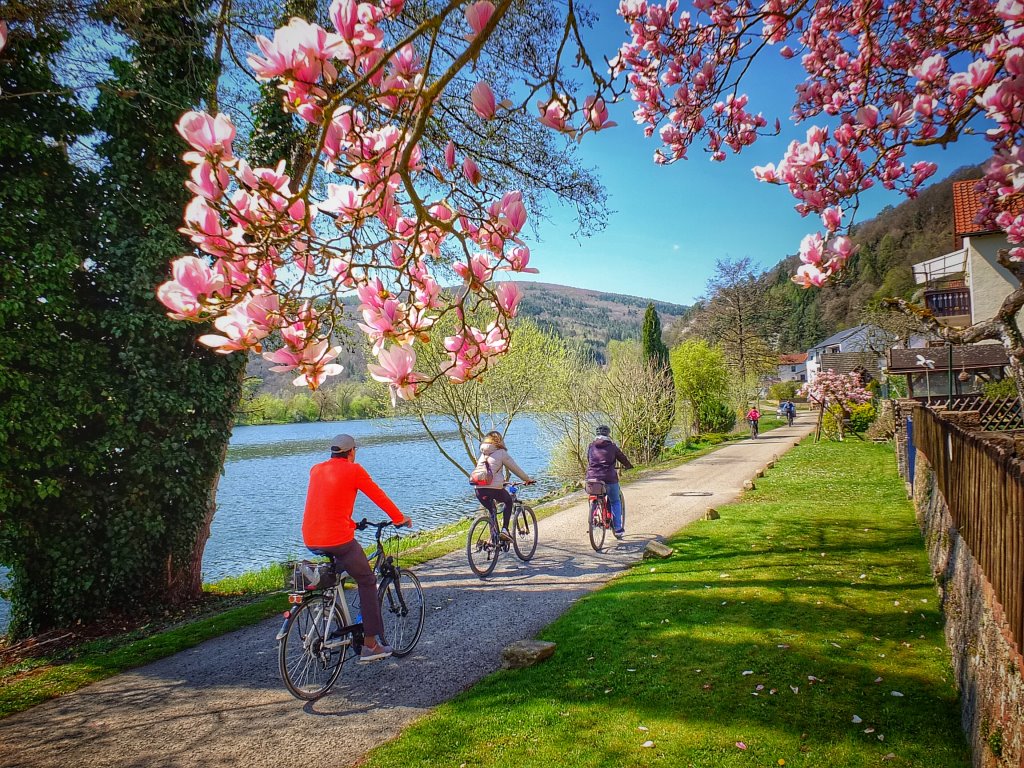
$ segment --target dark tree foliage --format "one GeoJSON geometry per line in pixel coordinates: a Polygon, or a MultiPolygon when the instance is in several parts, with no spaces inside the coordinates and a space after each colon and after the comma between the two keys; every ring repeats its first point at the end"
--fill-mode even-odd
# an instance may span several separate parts
{"type": "Polygon", "coordinates": [[[131,40],[127,58],[110,61],[113,78],[102,87],[95,113],[96,127],[107,135],[97,151],[107,161],[102,173],[103,209],[99,223],[105,237],[97,256],[97,281],[104,298],[101,321],[113,347],[119,382],[111,397],[120,402],[124,414],[119,448],[109,467],[117,492],[105,517],[111,540],[119,542],[117,579],[128,579],[144,603],[185,601],[201,591],[201,559],[213,514],[214,495],[240,390],[244,356],[219,356],[197,343],[195,326],[170,321],[154,298],[154,287],[168,277],[168,262],[184,250],[178,229],[188,194],[183,187],[187,169],[179,159],[185,146],[173,127],[181,113],[199,104],[211,87],[216,69],[206,50],[210,28],[201,20],[208,7],[204,2],[183,3],[178,0],[151,0],[128,9],[114,4],[107,20],[131,40]]]}
{"type": "Polygon", "coordinates": [[[90,129],[89,116],[55,84],[52,66],[68,35],[49,27],[12,24],[8,45],[0,54],[0,94],[28,94],[0,99],[0,338],[0,537],[0,561],[11,569],[12,632],[25,634],[72,618],[90,600],[86,594],[98,586],[92,576],[103,536],[97,492],[112,445],[107,426],[120,417],[106,404],[106,347],[97,328],[96,296],[86,261],[95,243],[94,219],[95,179],[74,167],[67,157],[68,146],[90,129]]]}
{"type": "Polygon", "coordinates": [[[648,303],[643,320],[641,335],[642,350],[645,362],[661,369],[667,369],[669,365],[669,351],[662,338],[662,332],[660,319],[653,303],[648,303]]]}

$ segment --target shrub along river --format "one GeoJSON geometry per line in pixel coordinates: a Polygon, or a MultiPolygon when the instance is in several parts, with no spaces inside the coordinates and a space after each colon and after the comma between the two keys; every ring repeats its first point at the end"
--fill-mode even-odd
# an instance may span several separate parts
{"type": "MultiPolygon", "coordinates": [[[[301,521],[310,467],[329,457],[329,443],[335,434],[346,432],[357,439],[357,459],[404,513],[413,518],[416,530],[433,529],[472,513],[478,506],[465,476],[443,457],[417,420],[398,418],[236,427],[233,431],[218,492],[218,508],[203,558],[203,575],[206,582],[263,568],[266,564],[306,556],[301,537],[301,521]]],[[[536,421],[524,416],[515,421],[506,438],[510,453],[525,471],[540,480],[536,490],[530,489],[524,497],[536,499],[559,484],[543,475],[551,451],[536,421]]],[[[461,460],[466,455],[456,431],[439,419],[429,424],[447,452],[461,460]]],[[[360,493],[355,510],[355,518],[382,519],[383,513],[360,493]]],[[[0,632],[8,623],[8,604],[0,600],[0,632]]]]}

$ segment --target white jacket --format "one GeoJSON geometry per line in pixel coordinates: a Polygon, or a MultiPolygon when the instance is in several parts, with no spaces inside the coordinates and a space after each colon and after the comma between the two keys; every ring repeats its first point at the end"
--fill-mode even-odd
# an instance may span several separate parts
{"type": "Polygon", "coordinates": [[[505,469],[510,471],[526,482],[531,478],[522,470],[509,454],[507,450],[489,442],[483,442],[480,451],[481,455],[478,463],[486,458],[487,465],[492,474],[492,482],[485,486],[477,486],[477,488],[502,489],[505,477],[505,469]]]}

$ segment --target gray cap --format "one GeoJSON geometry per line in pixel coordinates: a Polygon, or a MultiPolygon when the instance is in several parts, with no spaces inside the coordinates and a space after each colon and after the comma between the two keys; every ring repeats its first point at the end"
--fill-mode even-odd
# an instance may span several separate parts
{"type": "Polygon", "coordinates": [[[347,434],[338,434],[333,439],[330,445],[332,453],[342,453],[351,450],[356,447],[356,442],[354,438],[347,434]]]}

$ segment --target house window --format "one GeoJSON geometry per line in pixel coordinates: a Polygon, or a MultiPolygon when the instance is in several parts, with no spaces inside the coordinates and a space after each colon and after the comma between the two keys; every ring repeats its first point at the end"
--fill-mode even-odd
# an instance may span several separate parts
{"type": "Polygon", "coordinates": [[[790,368],[791,372],[795,372],[796,370],[796,366],[791,366],[790,368]]]}

